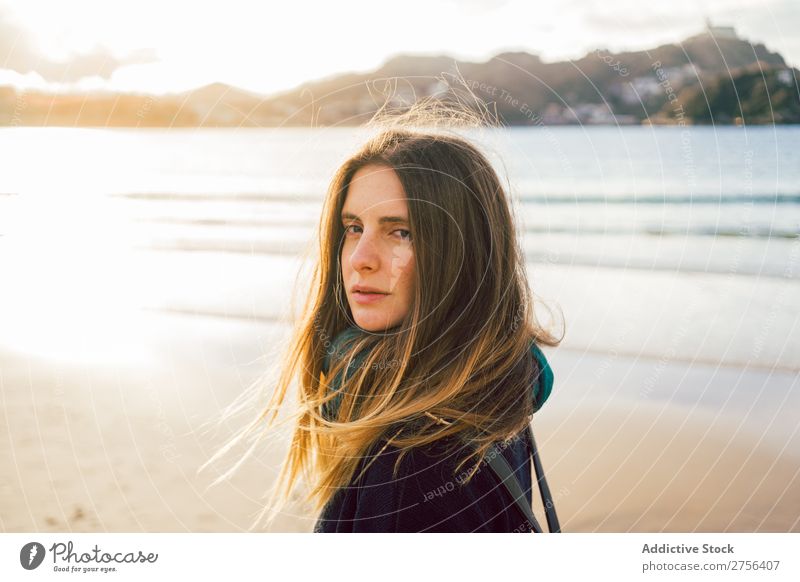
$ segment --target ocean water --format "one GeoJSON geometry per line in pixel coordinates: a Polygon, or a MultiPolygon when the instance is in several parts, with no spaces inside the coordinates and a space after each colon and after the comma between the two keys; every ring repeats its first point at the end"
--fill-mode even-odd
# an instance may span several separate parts
{"type": "MultiPolygon", "coordinates": [[[[783,276],[800,232],[800,127],[747,128],[599,127],[520,128],[469,133],[489,154],[513,195],[530,259],[556,261],[561,264],[620,265],[633,268],[742,273],[765,276],[783,276]]],[[[335,167],[369,133],[361,129],[318,129],[124,130],[49,128],[0,129],[0,146],[4,159],[0,185],[0,234],[7,237],[42,227],[51,232],[48,214],[65,212],[74,220],[91,214],[91,229],[103,223],[123,227],[117,234],[138,247],[261,253],[296,253],[313,234],[326,185],[335,167]]],[[[796,268],[788,276],[800,276],[796,268]]]]}
{"type": "MultiPolygon", "coordinates": [[[[63,342],[54,329],[140,307],[234,318],[273,320],[285,316],[299,254],[312,244],[326,186],[334,170],[371,132],[360,128],[131,130],[127,129],[5,128],[0,130],[3,169],[0,175],[0,248],[3,327],[0,336],[20,345],[38,329],[31,321],[49,322],[47,335],[63,342]]],[[[703,346],[711,360],[759,363],[800,370],[797,324],[800,269],[800,127],[570,127],[467,131],[489,156],[509,188],[535,288],[563,306],[572,325],[565,344],[606,351],[597,331],[610,309],[618,319],[631,319],[629,306],[641,304],[640,321],[681,316],[689,307],[696,312],[697,333],[714,330],[703,346]],[[776,321],[757,352],[749,340],[731,352],[719,343],[730,336],[753,337],[753,322],[776,321]],[[594,295],[580,293],[595,284],[594,295]],[[621,280],[637,282],[617,288],[621,280]]],[[[666,348],[663,340],[652,347],[655,354],[666,348]]],[[[642,347],[638,336],[630,345],[631,351],[642,347]]]]}

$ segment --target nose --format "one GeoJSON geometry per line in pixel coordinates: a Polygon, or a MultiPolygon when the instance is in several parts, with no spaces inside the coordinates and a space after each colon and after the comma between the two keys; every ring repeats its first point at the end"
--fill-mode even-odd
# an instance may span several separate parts
{"type": "Polygon", "coordinates": [[[350,256],[351,267],[356,271],[376,271],[380,266],[380,255],[377,243],[372,236],[365,232],[360,236],[355,248],[350,256]]]}

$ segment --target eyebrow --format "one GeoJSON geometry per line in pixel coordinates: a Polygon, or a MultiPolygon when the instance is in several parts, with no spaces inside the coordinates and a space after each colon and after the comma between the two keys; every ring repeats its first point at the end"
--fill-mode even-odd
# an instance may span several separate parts
{"type": "MultiPolygon", "coordinates": [[[[384,216],[379,218],[378,222],[381,224],[393,223],[408,224],[407,218],[398,216],[384,216]]],[[[358,216],[348,212],[343,212],[341,217],[343,219],[341,220],[352,219],[360,220],[358,216]]]]}

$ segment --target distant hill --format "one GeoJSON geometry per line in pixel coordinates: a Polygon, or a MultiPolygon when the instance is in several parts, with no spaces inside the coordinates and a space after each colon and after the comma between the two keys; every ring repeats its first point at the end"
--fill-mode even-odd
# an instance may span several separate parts
{"type": "Polygon", "coordinates": [[[305,83],[295,89],[271,96],[260,96],[218,82],[186,93],[158,96],[118,94],[54,95],[0,88],[0,125],[227,127],[354,125],[366,122],[383,102],[402,109],[421,97],[445,98],[464,91],[463,83],[508,125],[564,124],[702,123],[797,123],[800,99],[798,70],[789,68],[779,54],[737,37],[733,29],[708,27],[706,31],[677,44],[663,45],[650,50],[613,53],[599,49],[575,61],[545,63],[537,56],[522,52],[501,53],[483,63],[459,61],[445,56],[395,56],[369,74],[347,73],[305,83]],[[738,96],[739,102],[731,101],[731,95],[738,96]]]}
{"type": "MultiPolygon", "coordinates": [[[[722,76],[701,90],[696,87],[688,88],[681,96],[686,114],[697,123],[745,123],[757,124],[780,123],[800,123],[800,103],[797,92],[798,77],[786,69],[775,69],[761,70],[751,67],[731,76],[722,76]]],[[[669,116],[674,117],[668,109],[664,112],[669,116]]]]}
{"type": "Polygon", "coordinates": [[[688,39],[679,45],[663,45],[648,51],[614,53],[598,50],[572,62],[545,63],[535,55],[519,52],[500,54],[483,63],[464,62],[442,57],[399,56],[388,61],[376,71],[363,75],[350,75],[309,83],[268,101],[294,113],[293,122],[310,125],[312,118],[319,124],[353,123],[369,119],[383,98],[382,90],[388,82],[393,105],[401,106],[421,96],[435,95],[457,84],[457,78],[462,78],[478,97],[491,104],[503,121],[510,125],[581,123],[638,123],[655,115],[662,123],[671,119],[660,114],[673,93],[710,84],[750,67],[790,71],[779,54],[768,51],[763,44],[753,44],[738,38],[719,37],[707,32],[688,39]],[[659,78],[661,72],[666,80],[659,78]]]}

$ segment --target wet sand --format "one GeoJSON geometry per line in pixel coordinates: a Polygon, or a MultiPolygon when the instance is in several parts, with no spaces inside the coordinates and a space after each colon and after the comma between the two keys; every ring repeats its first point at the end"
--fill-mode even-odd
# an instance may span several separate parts
{"type": "MultiPolygon", "coordinates": [[[[214,472],[197,475],[197,469],[221,442],[227,428],[213,429],[214,416],[262,371],[261,355],[270,352],[281,332],[259,323],[144,311],[139,318],[141,338],[149,350],[132,360],[70,361],[15,352],[5,346],[0,352],[0,392],[3,412],[0,422],[0,530],[7,532],[71,531],[78,532],[173,532],[246,531],[261,508],[261,498],[276,475],[286,441],[276,435],[230,482],[208,489],[214,472]]],[[[735,418],[721,418],[712,411],[656,401],[640,403],[622,398],[611,400],[579,398],[584,382],[567,368],[584,357],[565,349],[549,356],[559,372],[553,397],[535,419],[535,433],[564,532],[691,531],[767,532],[800,531],[800,459],[756,432],[741,429],[735,418]]],[[[304,532],[312,530],[315,515],[296,502],[277,520],[269,531],[304,532]]],[[[617,365],[647,366],[617,357],[617,365]]]]}

